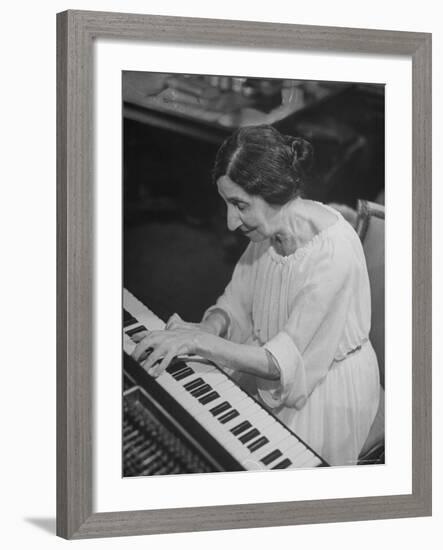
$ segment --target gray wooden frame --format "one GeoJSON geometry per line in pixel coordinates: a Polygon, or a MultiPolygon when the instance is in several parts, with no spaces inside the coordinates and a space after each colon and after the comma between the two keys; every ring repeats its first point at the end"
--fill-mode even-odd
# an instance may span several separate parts
{"type": "Polygon", "coordinates": [[[258,527],[359,520],[423,516],[431,514],[431,34],[420,33],[266,23],[79,11],[67,11],[57,15],[57,250],[58,260],[57,283],[57,534],[66,538],[79,538],[258,527]],[[93,209],[92,171],[93,161],[92,109],[93,101],[93,43],[96,38],[201,44],[291,50],[334,51],[407,56],[412,59],[413,173],[413,257],[412,414],[412,494],[388,496],[172,509],[144,510],[125,512],[93,513],[92,441],[92,354],[94,343],[92,339],[93,209]]]}

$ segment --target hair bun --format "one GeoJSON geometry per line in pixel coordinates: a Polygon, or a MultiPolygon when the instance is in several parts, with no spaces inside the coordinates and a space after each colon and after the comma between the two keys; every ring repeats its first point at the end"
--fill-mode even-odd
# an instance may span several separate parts
{"type": "Polygon", "coordinates": [[[313,147],[310,142],[302,138],[298,137],[286,136],[286,141],[291,150],[292,156],[292,164],[293,168],[297,170],[301,170],[305,173],[309,171],[312,166],[313,160],[313,147]]]}

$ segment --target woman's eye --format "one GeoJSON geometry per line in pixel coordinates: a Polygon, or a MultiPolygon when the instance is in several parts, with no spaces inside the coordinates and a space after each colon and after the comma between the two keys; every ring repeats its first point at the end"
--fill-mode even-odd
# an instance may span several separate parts
{"type": "Polygon", "coordinates": [[[236,205],[238,209],[238,210],[242,211],[245,210],[246,206],[247,205],[242,204],[238,204],[236,205]]]}

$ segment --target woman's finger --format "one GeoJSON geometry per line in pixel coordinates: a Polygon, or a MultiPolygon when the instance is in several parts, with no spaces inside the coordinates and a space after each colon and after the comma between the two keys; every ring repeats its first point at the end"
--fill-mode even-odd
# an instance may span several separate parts
{"type": "Polygon", "coordinates": [[[135,360],[139,362],[143,359],[146,358],[146,354],[155,346],[156,339],[152,332],[140,340],[137,344],[132,354],[132,356],[135,360]]]}
{"type": "Polygon", "coordinates": [[[149,369],[151,368],[165,356],[168,351],[165,345],[158,345],[152,352],[147,359],[143,364],[143,366],[149,373],[149,369]]]}
{"type": "Polygon", "coordinates": [[[175,312],[168,320],[165,326],[166,331],[167,330],[171,329],[178,317],[178,316],[175,312]]]}
{"type": "Polygon", "coordinates": [[[165,338],[166,334],[164,330],[159,331],[147,331],[144,337],[136,344],[139,346],[144,346],[145,350],[148,347],[155,346],[165,338]]]}
{"type": "Polygon", "coordinates": [[[169,319],[166,324],[165,328],[167,329],[165,330],[173,330],[186,327],[189,324],[183,320],[178,313],[174,313],[169,319]]]}
{"type": "Polygon", "coordinates": [[[195,330],[197,325],[193,323],[189,323],[182,320],[176,320],[172,322],[170,327],[169,330],[195,330]]]}
{"type": "Polygon", "coordinates": [[[148,372],[151,376],[156,377],[160,376],[169,365],[176,355],[175,351],[171,350],[163,357],[163,358],[158,364],[154,364],[154,366],[148,370],[148,372]]]}
{"type": "Polygon", "coordinates": [[[138,361],[141,365],[147,359],[152,352],[152,348],[148,348],[148,349],[141,353],[138,358],[138,361]]]}
{"type": "Polygon", "coordinates": [[[149,331],[145,330],[140,332],[139,332],[132,335],[131,338],[133,341],[137,343],[144,339],[149,333],[149,331]]]}

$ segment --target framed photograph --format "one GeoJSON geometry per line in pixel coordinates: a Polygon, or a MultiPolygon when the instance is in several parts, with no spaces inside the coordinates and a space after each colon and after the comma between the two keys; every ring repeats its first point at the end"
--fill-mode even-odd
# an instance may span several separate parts
{"type": "Polygon", "coordinates": [[[118,536],[431,515],[431,34],[79,11],[67,11],[57,15],[57,215],[57,534],[65,538],[118,536]]]}

